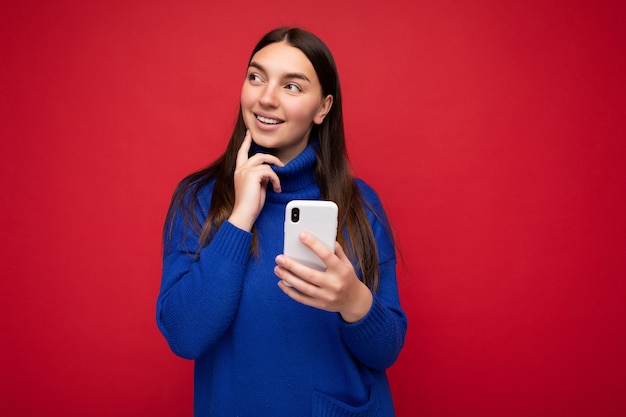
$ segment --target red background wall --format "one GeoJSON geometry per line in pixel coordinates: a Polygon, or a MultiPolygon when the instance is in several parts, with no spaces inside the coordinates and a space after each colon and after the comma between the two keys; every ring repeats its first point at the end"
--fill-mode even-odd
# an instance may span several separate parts
{"type": "Polygon", "coordinates": [[[264,31],[281,24],[303,25],[320,35],[333,50],[342,76],[349,147],[354,170],[380,192],[397,232],[406,263],[398,272],[402,299],[410,320],[406,346],[397,364],[389,371],[399,416],[614,416],[626,414],[625,259],[626,160],[625,3],[621,1],[410,1],[388,2],[294,1],[238,2],[85,2],[62,1],[3,4],[0,10],[1,95],[0,320],[0,409],[3,415],[132,416],[192,415],[192,363],[174,357],[156,329],[154,307],[160,281],[160,233],[171,192],[182,176],[208,163],[222,151],[236,113],[239,91],[249,52],[264,31]]]}

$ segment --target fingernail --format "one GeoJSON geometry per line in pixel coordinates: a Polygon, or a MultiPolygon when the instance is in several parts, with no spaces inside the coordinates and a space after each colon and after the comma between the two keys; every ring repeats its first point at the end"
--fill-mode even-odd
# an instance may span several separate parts
{"type": "Polygon", "coordinates": [[[308,240],[310,235],[306,232],[301,232],[300,235],[300,240],[304,241],[308,240]]]}
{"type": "Polygon", "coordinates": [[[276,257],[276,263],[280,264],[284,264],[285,260],[284,256],[280,255],[276,257]]]}

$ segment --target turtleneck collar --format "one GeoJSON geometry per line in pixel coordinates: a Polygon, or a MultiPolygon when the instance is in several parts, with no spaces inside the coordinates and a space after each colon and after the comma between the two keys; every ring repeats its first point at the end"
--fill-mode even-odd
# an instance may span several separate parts
{"type": "MultiPolygon", "coordinates": [[[[281,193],[275,193],[269,183],[266,198],[268,201],[282,202],[286,202],[295,198],[294,193],[300,199],[314,199],[319,198],[319,188],[316,183],[316,176],[315,176],[317,160],[316,149],[320,147],[317,139],[312,138],[305,149],[297,156],[282,167],[270,166],[278,175],[281,183],[281,193]]],[[[268,152],[264,148],[254,145],[254,153],[260,153],[268,152]]]]}

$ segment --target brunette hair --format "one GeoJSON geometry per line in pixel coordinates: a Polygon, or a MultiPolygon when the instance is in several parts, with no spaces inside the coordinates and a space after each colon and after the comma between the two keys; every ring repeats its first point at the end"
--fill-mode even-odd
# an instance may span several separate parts
{"type": "MultiPolygon", "coordinates": [[[[316,178],[320,189],[322,199],[334,201],[339,207],[339,230],[346,230],[347,240],[343,233],[338,233],[338,240],[357,267],[365,284],[373,291],[377,291],[379,278],[378,252],[372,229],[364,210],[368,203],[362,198],[349,166],[345,141],[340,84],[336,64],[328,47],[315,35],[302,29],[283,27],[271,31],[262,38],[251,53],[249,63],[255,54],[269,44],[283,42],[301,50],[312,64],[320,82],[323,96],[333,95],[333,103],[329,112],[320,125],[314,124],[310,135],[319,139],[319,148],[317,152],[316,178]]],[[[234,175],[237,153],[244,139],[246,128],[240,107],[233,131],[225,152],[207,167],[186,177],[175,191],[167,216],[165,230],[170,230],[175,216],[180,211],[185,222],[199,237],[201,248],[209,242],[219,227],[231,214],[234,204],[234,175]],[[215,181],[210,207],[205,223],[201,225],[196,215],[199,191],[211,181],[215,181]]],[[[256,240],[252,250],[256,250],[256,240]]],[[[378,216],[375,210],[369,207],[378,216]]]]}

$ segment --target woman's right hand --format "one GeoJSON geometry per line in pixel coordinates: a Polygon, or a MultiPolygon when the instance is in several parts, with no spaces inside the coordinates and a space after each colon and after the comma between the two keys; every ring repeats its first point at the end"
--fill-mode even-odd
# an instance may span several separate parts
{"type": "Polygon", "coordinates": [[[271,169],[270,165],[285,166],[278,157],[268,154],[258,153],[249,158],[248,156],[252,141],[249,129],[238,152],[234,177],[235,203],[228,221],[235,226],[246,231],[251,231],[252,227],[265,203],[267,185],[270,181],[275,192],[281,192],[280,181],[277,174],[271,169]]]}

